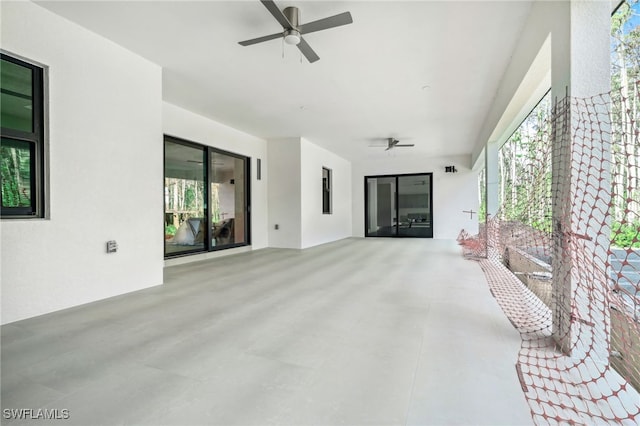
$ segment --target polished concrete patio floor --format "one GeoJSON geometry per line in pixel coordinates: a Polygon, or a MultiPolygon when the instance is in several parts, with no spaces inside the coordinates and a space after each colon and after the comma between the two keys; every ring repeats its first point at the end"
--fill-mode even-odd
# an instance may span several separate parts
{"type": "Polygon", "coordinates": [[[2,424],[36,423],[6,420],[6,409],[68,409],[69,419],[54,421],[59,425],[127,424],[132,425],[279,424],[358,425],[362,424],[503,425],[532,424],[532,419],[514,368],[521,342],[520,336],[507,319],[489,292],[483,273],[477,263],[463,259],[456,242],[418,239],[351,239],[304,250],[267,249],[165,269],[165,285],[2,326],[2,424]]]}

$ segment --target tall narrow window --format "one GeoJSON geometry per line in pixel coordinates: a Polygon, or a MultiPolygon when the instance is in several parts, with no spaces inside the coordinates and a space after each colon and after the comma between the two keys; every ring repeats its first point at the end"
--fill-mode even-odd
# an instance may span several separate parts
{"type": "Polygon", "coordinates": [[[1,218],[44,217],[44,152],[43,69],[5,54],[0,54],[0,117],[1,137],[0,144],[1,218]]]}
{"type": "Polygon", "coordinates": [[[332,172],[330,169],[322,167],[322,202],[323,214],[331,214],[332,212],[331,198],[332,192],[331,188],[332,184],[332,172]]]}

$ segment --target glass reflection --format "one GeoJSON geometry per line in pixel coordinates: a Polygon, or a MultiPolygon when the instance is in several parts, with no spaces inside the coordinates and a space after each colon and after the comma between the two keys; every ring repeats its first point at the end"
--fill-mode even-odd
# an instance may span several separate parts
{"type": "Polygon", "coordinates": [[[165,141],[165,176],[164,193],[165,215],[165,254],[169,255],[187,252],[201,251],[205,249],[206,228],[205,207],[205,179],[204,150],[169,141],[165,141]]]}
{"type": "Polygon", "coordinates": [[[216,247],[233,245],[247,242],[246,229],[246,163],[245,159],[230,155],[212,151],[210,161],[210,198],[212,231],[211,236],[211,246],[216,247]]]}
{"type": "Polygon", "coordinates": [[[396,212],[396,188],[395,177],[372,177],[367,179],[367,183],[368,203],[367,207],[368,211],[367,220],[367,236],[395,236],[397,232],[395,210],[396,212]]]}

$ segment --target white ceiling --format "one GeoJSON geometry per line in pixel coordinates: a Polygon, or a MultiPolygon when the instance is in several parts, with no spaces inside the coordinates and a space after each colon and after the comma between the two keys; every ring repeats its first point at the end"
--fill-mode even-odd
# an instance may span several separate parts
{"type": "Polygon", "coordinates": [[[470,154],[531,5],[531,1],[275,1],[280,8],[295,5],[299,7],[303,23],[348,11],[353,15],[353,24],[310,34],[304,37],[321,59],[312,65],[302,58],[297,48],[275,40],[247,47],[240,46],[237,42],[281,31],[281,27],[258,0],[240,1],[43,1],[40,5],[116,42],[163,67],[163,98],[167,101],[261,138],[302,137],[351,160],[389,156],[411,156],[422,154],[433,156],[470,154]],[[385,151],[388,136],[417,146],[385,151]]]}

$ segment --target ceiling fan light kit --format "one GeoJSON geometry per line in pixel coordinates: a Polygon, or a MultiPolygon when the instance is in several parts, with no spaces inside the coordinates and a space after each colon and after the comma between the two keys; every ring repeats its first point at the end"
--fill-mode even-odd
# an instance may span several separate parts
{"type": "Polygon", "coordinates": [[[302,35],[353,23],[350,12],[345,12],[340,14],[303,24],[299,22],[300,15],[298,7],[288,7],[281,11],[272,0],[261,0],[261,2],[278,22],[282,26],[284,31],[257,38],[239,42],[240,45],[247,46],[279,38],[283,38],[284,42],[291,45],[296,45],[301,52],[310,63],[316,62],[320,58],[303,38],[302,35]]]}
{"type": "Polygon", "coordinates": [[[300,43],[301,39],[300,33],[298,31],[291,29],[293,30],[289,30],[285,31],[284,36],[284,42],[290,45],[297,45],[300,43]]]}

